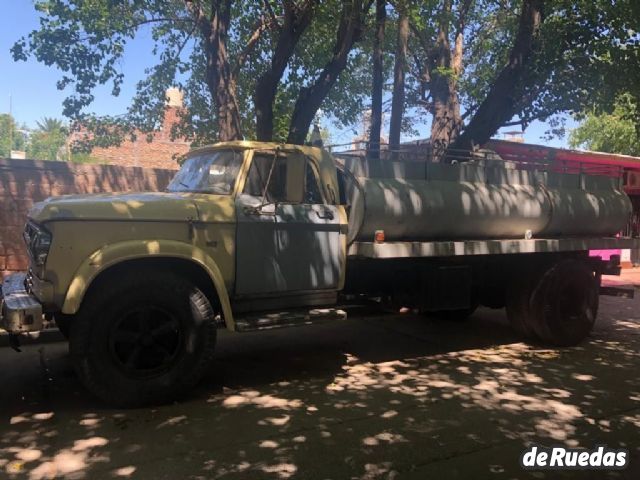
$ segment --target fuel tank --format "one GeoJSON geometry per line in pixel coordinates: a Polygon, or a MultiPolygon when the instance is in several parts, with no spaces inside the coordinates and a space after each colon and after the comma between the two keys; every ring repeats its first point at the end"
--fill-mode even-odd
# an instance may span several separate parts
{"type": "Polygon", "coordinates": [[[348,241],[373,241],[376,230],[384,230],[386,240],[415,240],[505,238],[580,236],[603,236],[616,234],[624,227],[631,213],[631,202],[623,191],[618,177],[577,173],[564,173],[537,168],[524,168],[516,163],[494,158],[453,164],[407,161],[375,160],[358,157],[339,158],[349,218],[348,241]]]}

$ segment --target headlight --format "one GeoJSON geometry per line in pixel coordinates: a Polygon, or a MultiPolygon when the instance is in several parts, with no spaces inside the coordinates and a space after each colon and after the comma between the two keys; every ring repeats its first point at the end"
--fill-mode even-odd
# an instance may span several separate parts
{"type": "Polygon", "coordinates": [[[29,254],[35,266],[40,267],[39,271],[35,272],[40,276],[42,276],[44,266],[46,262],[52,240],[52,236],[50,232],[43,227],[28,220],[23,235],[27,248],[29,254]]]}

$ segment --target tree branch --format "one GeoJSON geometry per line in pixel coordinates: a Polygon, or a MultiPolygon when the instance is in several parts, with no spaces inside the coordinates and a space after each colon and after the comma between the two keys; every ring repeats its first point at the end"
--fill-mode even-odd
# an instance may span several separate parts
{"type": "Polygon", "coordinates": [[[410,21],[410,28],[412,32],[417,38],[422,48],[427,56],[431,56],[433,48],[432,47],[432,43],[425,37],[424,32],[419,29],[410,21]]]}
{"type": "Polygon", "coordinates": [[[516,111],[516,107],[522,99],[526,85],[528,68],[535,51],[540,28],[543,21],[543,14],[544,0],[524,0],[521,10],[518,29],[509,57],[509,61],[500,72],[470,122],[452,146],[453,149],[469,149],[476,145],[482,145],[506,122],[510,120],[516,111]]]}
{"type": "Polygon", "coordinates": [[[246,44],[242,50],[238,55],[233,69],[232,76],[237,77],[246,60],[265,31],[275,26],[280,27],[278,23],[278,16],[267,20],[263,16],[256,26],[252,34],[249,38],[246,44]]]}
{"type": "Polygon", "coordinates": [[[154,23],[169,22],[190,23],[194,23],[194,19],[187,18],[173,17],[163,17],[159,18],[150,18],[137,22],[126,27],[126,29],[134,29],[147,24],[154,23]]]}
{"type": "Polygon", "coordinates": [[[211,26],[209,20],[207,16],[201,7],[200,2],[192,0],[184,0],[187,10],[191,12],[195,22],[200,30],[203,36],[207,39],[211,36],[211,26]]]}
{"type": "Polygon", "coordinates": [[[359,41],[362,35],[362,30],[365,17],[374,0],[370,0],[365,3],[361,0],[343,0],[341,13],[332,57],[312,84],[302,88],[295,104],[290,124],[287,143],[303,144],[311,124],[316,113],[340,74],[346,67],[349,55],[355,43],[359,41]]]}
{"type": "Polygon", "coordinates": [[[276,25],[278,29],[282,29],[278,22],[277,18],[269,1],[270,0],[263,0],[263,2],[265,9],[271,20],[276,25]]]}
{"type": "Polygon", "coordinates": [[[543,111],[531,116],[525,116],[525,118],[521,118],[517,121],[513,121],[502,124],[500,128],[521,125],[525,128],[534,121],[542,119],[547,118],[555,114],[556,113],[555,109],[550,111],[543,111]]]}
{"type": "Polygon", "coordinates": [[[474,0],[464,0],[459,10],[457,27],[456,34],[463,33],[466,26],[466,20],[471,6],[474,0]]]}

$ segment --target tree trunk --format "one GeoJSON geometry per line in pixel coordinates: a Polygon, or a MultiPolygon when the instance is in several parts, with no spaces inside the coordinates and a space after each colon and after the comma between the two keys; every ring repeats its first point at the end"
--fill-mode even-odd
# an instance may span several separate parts
{"type": "Polygon", "coordinates": [[[408,45],[409,27],[409,18],[403,4],[399,6],[398,32],[394,70],[394,80],[392,96],[392,107],[390,123],[389,140],[390,149],[397,149],[400,143],[400,139],[405,99],[405,84],[406,58],[408,45]]]}
{"type": "Polygon", "coordinates": [[[382,104],[384,77],[383,64],[384,59],[383,52],[383,48],[385,33],[386,11],[386,0],[376,0],[376,29],[373,46],[372,65],[372,83],[371,106],[371,117],[368,148],[369,154],[373,158],[379,158],[380,152],[382,121],[382,104]]]}
{"type": "Polygon", "coordinates": [[[226,141],[242,139],[241,123],[236,93],[236,84],[233,78],[228,58],[227,43],[233,0],[212,0],[211,11],[208,16],[199,3],[192,0],[184,2],[194,18],[202,36],[206,59],[206,83],[215,106],[218,129],[218,137],[220,141],[226,141]]]}
{"type": "Polygon", "coordinates": [[[228,75],[228,63],[226,71],[219,62],[218,67],[221,72],[221,79],[217,86],[215,94],[215,102],[217,110],[218,126],[218,137],[220,141],[230,141],[243,139],[242,129],[236,92],[236,84],[228,75]]]}
{"type": "Polygon", "coordinates": [[[273,109],[279,83],[290,59],[302,35],[312,20],[317,0],[306,2],[300,11],[291,2],[285,2],[285,12],[284,19],[272,58],[270,68],[257,80],[254,95],[254,101],[256,116],[256,138],[260,141],[273,141],[274,116],[273,109]]]}
{"type": "Polygon", "coordinates": [[[455,141],[460,131],[462,123],[460,112],[460,107],[458,95],[453,81],[439,76],[435,75],[432,82],[431,92],[433,100],[433,115],[430,140],[433,158],[434,161],[442,161],[447,149],[451,143],[455,141]]]}
{"type": "Polygon", "coordinates": [[[515,41],[510,54],[509,61],[493,83],[490,90],[465,129],[452,146],[453,149],[471,149],[477,145],[484,145],[499,128],[513,117],[522,93],[527,74],[527,68],[534,53],[536,41],[543,18],[543,12],[544,0],[524,0],[515,41]]]}
{"type": "Polygon", "coordinates": [[[296,101],[290,124],[287,142],[293,144],[304,144],[311,124],[315,115],[340,74],[347,65],[348,56],[354,45],[361,37],[364,18],[370,4],[363,6],[363,0],[343,0],[340,21],[337,38],[332,57],[317,78],[310,86],[302,88],[296,101]]]}
{"type": "MultiPolygon", "coordinates": [[[[437,55],[434,69],[431,75],[431,91],[433,114],[430,141],[434,161],[442,161],[448,147],[457,137],[460,131],[462,124],[459,99],[457,89],[457,79],[462,71],[463,38],[465,10],[461,11],[455,38],[455,45],[452,53],[449,40],[449,27],[451,11],[451,0],[445,0],[441,17],[436,45],[437,55]]],[[[468,0],[465,5],[469,4],[468,0]]]]}

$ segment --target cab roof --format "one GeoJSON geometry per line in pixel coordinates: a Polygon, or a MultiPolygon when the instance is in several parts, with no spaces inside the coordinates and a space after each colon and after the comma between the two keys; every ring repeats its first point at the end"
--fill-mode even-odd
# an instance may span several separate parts
{"type": "Polygon", "coordinates": [[[194,148],[187,153],[187,158],[196,154],[223,149],[237,149],[272,150],[279,149],[283,151],[297,151],[314,158],[319,159],[323,156],[323,151],[321,148],[309,146],[271,142],[248,141],[242,140],[221,142],[201,147],[194,148]]]}
{"type": "Polygon", "coordinates": [[[315,164],[318,169],[323,188],[326,186],[331,189],[334,200],[337,201],[337,174],[334,159],[328,151],[317,147],[271,142],[243,141],[228,141],[193,149],[185,156],[188,158],[196,154],[225,149],[250,150],[272,150],[279,149],[284,152],[298,152],[310,159],[315,164]]]}

